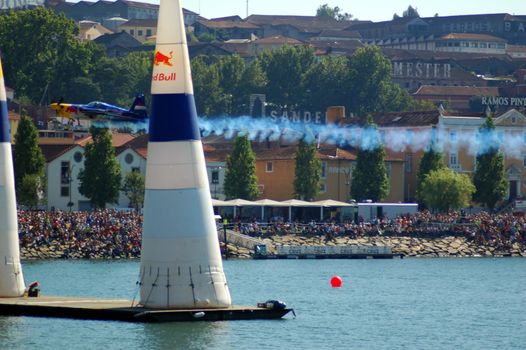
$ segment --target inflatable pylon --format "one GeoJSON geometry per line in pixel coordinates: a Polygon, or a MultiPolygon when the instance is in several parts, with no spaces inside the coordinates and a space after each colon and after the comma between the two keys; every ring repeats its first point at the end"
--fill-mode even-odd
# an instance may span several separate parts
{"type": "Polygon", "coordinates": [[[0,60],[0,297],[18,297],[24,295],[25,287],[20,260],[20,255],[18,233],[18,225],[13,164],[10,137],[10,128],[9,124],[6,94],[2,66],[0,60]]]}
{"type": "Polygon", "coordinates": [[[223,308],[231,305],[231,299],[223,269],[202,144],[199,131],[190,70],[190,63],[180,0],[160,0],[152,81],[152,114],[150,119],[145,194],[140,276],[140,305],[153,308],[223,308]]]}

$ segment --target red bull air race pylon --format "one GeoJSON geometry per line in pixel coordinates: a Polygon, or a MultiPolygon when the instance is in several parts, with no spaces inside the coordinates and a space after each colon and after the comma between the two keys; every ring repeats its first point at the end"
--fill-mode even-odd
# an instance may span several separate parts
{"type": "Polygon", "coordinates": [[[203,150],[197,119],[181,3],[177,0],[161,0],[160,4],[152,81],[152,114],[150,120],[142,244],[140,279],[140,303],[146,307],[161,308],[223,308],[231,306],[231,299],[223,269],[209,187],[203,150]]]}
{"type": "Polygon", "coordinates": [[[10,132],[6,96],[2,67],[0,62],[0,260],[0,297],[19,297],[23,295],[25,290],[25,286],[20,261],[17,212],[15,192],[14,174],[10,138],[10,132]]]}

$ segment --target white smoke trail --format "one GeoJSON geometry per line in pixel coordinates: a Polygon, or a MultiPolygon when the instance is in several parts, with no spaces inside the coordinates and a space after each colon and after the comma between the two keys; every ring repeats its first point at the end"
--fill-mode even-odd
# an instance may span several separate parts
{"type": "Polygon", "coordinates": [[[288,121],[277,122],[268,118],[235,117],[225,117],[223,118],[199,118],[199,126],[204,137],[214,134],[230,139],[238,135],[247,135],[251,141],[264,142],[267,138],[271,141],[281,139],[287,142],[294,142],[302,139],[308,143],[319,142],[339,146],[350,146],[362,149],[371,150],[383,145],[386,149],[396,152],[410,151],[414,152],[427,149],[433,140],[439,150],[457,150],[464,149],[471,155],[483,154],[497,147],[509,157],[516,158],[522,158],[524,139],[523,134],[502,133],[494,130],[487,132],[481,132],[477,129],[472,131],[456,132],[447,132],[443,130],[432,128],[389,128],[383,129],[365,128],[354,125],[349,126],[296,123],[288,121]]]}

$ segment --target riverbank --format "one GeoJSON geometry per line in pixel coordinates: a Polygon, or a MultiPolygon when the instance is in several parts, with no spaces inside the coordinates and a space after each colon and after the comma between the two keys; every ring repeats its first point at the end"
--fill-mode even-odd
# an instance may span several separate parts
{"type": "MultiPolygon", "coordinates": [[[[393,254],[402,254],[407,257],[500,257],[504,256],[517,257],[526,257],[526,248],[517,242],[508,247],[497,247],[490,245],[480,245],[461,237],[450,236],[438,238],[394,237],[375,236],[371,237],[353,238],[342,236],[328,241],[322,236],[305,237],[294,235],[276,235],[262,240],[267,246],[267,250],[273,254],[277,245],[309,245],[313,246],[334,245],[386,246],[391,246],[393,254]]],[[[86,250],[78,246],[68,246],[61,244],[57,241],[52,241],[47,244],[35,246],[21,247],[21,258],[25,260],[48,259],[131,259],[139,257],[139,252],[126,250],[109,246],[101,246],[97,249],[90,248],[86,250]]],[[[253,258],[253,251],[233,244],[228,244],[229,258],[248,259],[253,258]]]]}
{"type": "Polygon", "coordinates": [[[391,246],[393,254],[402,254],[409,257],[464,257],[501,256],[526,257],[526,247],[522,247],[516,242],[509,247],[497,247],[489,245],[483,245],[477,244],[462,237],[457,237],[451,236],[436,238],[398,237],[392,237],[378,236],[357,238],[343,237],[337,237],[326,242],[325,237],[301,237],[290,235],[285,236],[276,236],[266,239],[267,245],[271,247],[271,252],[274,247],[278,245],[353,245],[376,246],[391,246]]]}

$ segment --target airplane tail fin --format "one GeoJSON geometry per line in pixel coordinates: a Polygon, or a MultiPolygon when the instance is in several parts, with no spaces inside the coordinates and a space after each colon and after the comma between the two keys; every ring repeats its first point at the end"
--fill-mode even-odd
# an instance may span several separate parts
{"type": "Polygon", "coordinates": [[[147,111],[145,103],[145,99],[144,94],[140,94],[135,97],[135,98],[133,103],[129,111],[133,113],[137,114],[144,118],[147,118],[147,111]]]}

